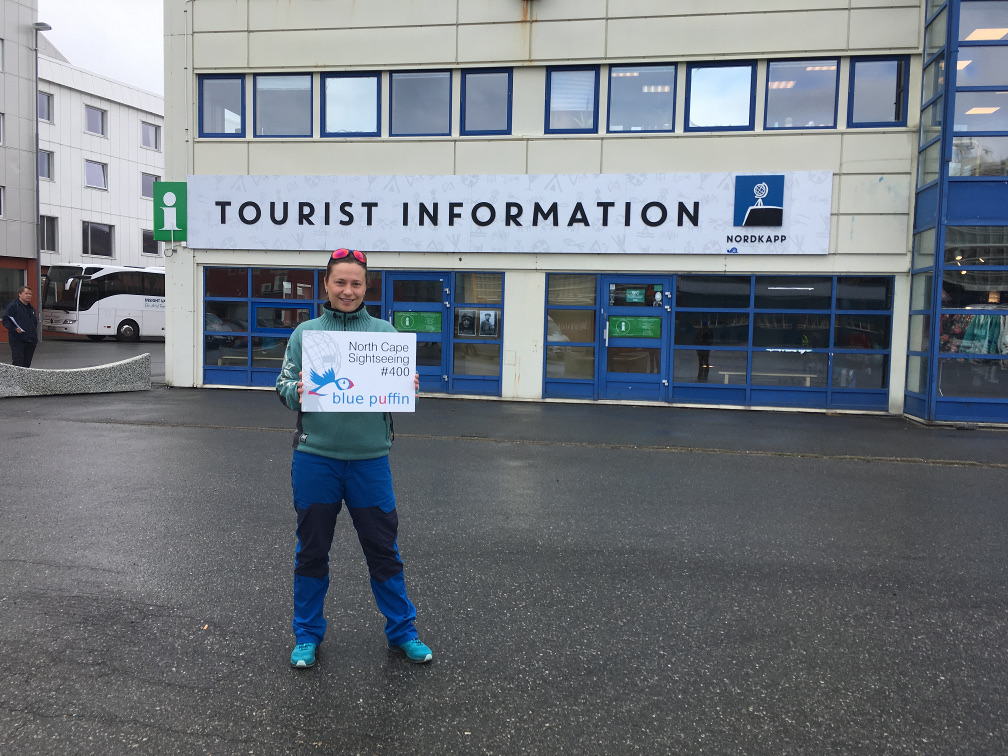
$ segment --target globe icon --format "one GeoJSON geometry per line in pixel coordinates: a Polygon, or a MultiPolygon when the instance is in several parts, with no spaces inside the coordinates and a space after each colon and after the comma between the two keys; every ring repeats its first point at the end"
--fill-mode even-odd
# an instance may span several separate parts
{"type": "Polygon", "coordinates": [[[769,189],[767,183],[762,182],[753,186],[753,190],[756,201],[756,206],[762,206],[762,199],[767,196],[769,189]]]}

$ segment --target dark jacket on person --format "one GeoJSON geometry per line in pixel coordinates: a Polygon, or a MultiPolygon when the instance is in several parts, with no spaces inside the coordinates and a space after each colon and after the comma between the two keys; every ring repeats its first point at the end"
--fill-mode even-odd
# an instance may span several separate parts
{"type": "Polygon", "coordinates": [[[23,305],[19,299],[15,299],[5,308],[2,320],[3,325],[8,329],[10,342],[36,343],[38,339],[38,321],[35,308],[31,304],[23,305]],[[23,330],[23,334],[18,332],[19,326],[23,330]]]}

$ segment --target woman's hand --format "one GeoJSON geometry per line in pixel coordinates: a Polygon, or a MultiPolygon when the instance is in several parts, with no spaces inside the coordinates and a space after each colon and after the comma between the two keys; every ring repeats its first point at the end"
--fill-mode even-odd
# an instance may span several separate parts
{"type": "MultiPolygon", "coordinates": [[[[298,381],[297,385],[298,399],[300,405],[302,396],[304,389],[303,379],[298,381]]],[[[299,378],[303,378],[302,372],[299,371],[299,378]]]]}

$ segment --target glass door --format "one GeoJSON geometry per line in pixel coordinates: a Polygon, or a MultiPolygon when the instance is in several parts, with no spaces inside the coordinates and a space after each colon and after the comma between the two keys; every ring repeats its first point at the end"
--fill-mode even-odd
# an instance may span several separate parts
{"type": "Polygon", "coordinates": [[[448,386],[448,363],[451,332],[451,320],[449,310],[451,300],[450,275],[445,273],[407,273],[385,272],[385,285],[386,319],[401,332],[413,332],[417,334],[417,368],[420,378],[420,391],[446,393],[448,386]]]}
{"type": "Polygon", "coordinates": [[[670,352],[671,292],[671,277],[635,276],[604,276],[602,282],[602,334],[599,346],[600,398],[667,401],[670,352]]]}

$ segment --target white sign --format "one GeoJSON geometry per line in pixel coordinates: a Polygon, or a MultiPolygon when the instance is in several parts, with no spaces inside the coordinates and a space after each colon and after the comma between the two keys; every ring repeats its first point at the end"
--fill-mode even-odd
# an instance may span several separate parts
{"type": "Polygon", "coordinates": [[[304,389],[301,400],[302,410],[306,412],[415,412],[416,333],[321,331],[302,332],[302,378],[304,389]]]}
{"type": "Polygon", "coordinates": [[[772,174],[710,173],[697,174],[356,176],[189,176],[188,180],[188,238],[191,247],[203,249],[324,251],[347,246],[368,251],[405,251],[526,253],[753,254],[827,254],[829,245],[832,184],[831,172],[788,172],[772,174]]]}

